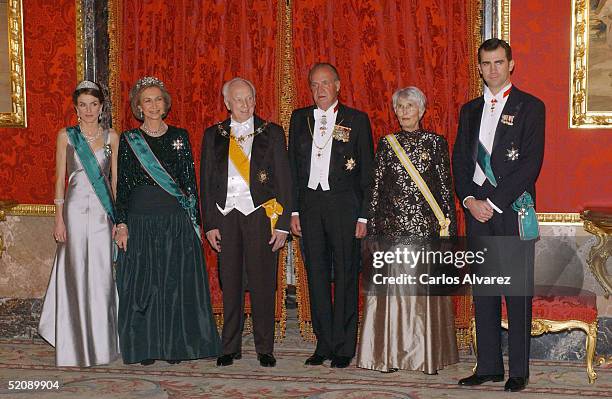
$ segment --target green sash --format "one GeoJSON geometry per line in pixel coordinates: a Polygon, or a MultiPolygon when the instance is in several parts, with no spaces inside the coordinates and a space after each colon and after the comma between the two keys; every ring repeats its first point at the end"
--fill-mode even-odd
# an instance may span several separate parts
{"type": "Polygon", "coordinates": [[[537,217],[534,207],[534,203],[530,194],[525,191],[518,199],[513,202],[512,209],[518,213],[519,236],[521,240],[532,240],[537,239],[539,235],[539,231],[537,217]]]}
{"type": "Polygon", "coordinates": [[[486,149],[483,144],[479,140],[478,147],[477,158],[477,162],[480,167],[491,184],[495,187],[497,186],[497,183],[491,167],[491,156],[486,149]]]}
{"type": "Polygon", "coordinates": [[[106,177],[103,173],[97,160],[89,145],[81,133],[79,125],[67,128],[67,135],[77,154],[82,165],[86,175],[92,186],[94,191],[103,207],[111,220],[115,223],[115,214],[112,196],[110,186],[106,177]]]}
{"type": "Polygon", "coordinates": [[[194,229],[199,240],[202,241],[200,229],[196,218],[197,212],[197,201],[195,195],[186,196],[176,182],[164,168],[154,154],[142,135],[139,129],[134,129],[125,133],[127,138],[128,143],[142,166],[152,179],[164,190],[176,198],[181,206],[187,213],[192,223],[194,229]]]}

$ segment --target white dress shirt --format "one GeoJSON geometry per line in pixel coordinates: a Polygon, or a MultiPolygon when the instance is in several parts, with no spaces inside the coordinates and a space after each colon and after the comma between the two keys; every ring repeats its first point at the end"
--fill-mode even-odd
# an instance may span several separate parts
{"type": "MultiPolygon", "coordinates": [[[[241,213],[246,216],[250,214],[257,209],[254,205],[249,186],[237,169],[229,157],[228,152],[228,171],[227,194],[226,201],[224,210],[217,203],[217,207],[222,214],[226,215],[235,208],[241,213]]],[[[241,137],[254,133],[254,118],[252,117],[246,121],[241,123],[232,119],[230,124],[231,134],[237,137],[241,137]]],[[[250,160],[253,141],[253,135],[240,143],[240,147],[250,160]]]]}
{"type": "Polygon", "coordinates": [[[317,107],[314,111],[314,129],[312,133],[312,145],[310,171],[308,187],[314,190],[320,185],[322,190],[326,191],[330,190],[329,181],[329,171],[333,138],[333,131],[336,121],[337,111],[336,107],[339,101],[337,101],[325,111],[317,107]]]}
{"type": "MultiPolygon", "coordinates": [[[[495,133],[504,107],[508,98],[512,84],[510,83],[499,91],[495,96],[486,85],[483,92],[484,103],[479,133],[479,140],[490,154],[491,154],[495,137],[495,133]]],[[[476,163],[473,180],[477,185],[482,186],[487,179],[485,174],[478,163],[476,163]]],[[[503,213],[503,211],[487,198],[487,201],[496,212],[503,213]]],[[[475,198],[472,196],[468,196],[462,201],[465,207],[465,201],[470,198],[475,198]]]]}

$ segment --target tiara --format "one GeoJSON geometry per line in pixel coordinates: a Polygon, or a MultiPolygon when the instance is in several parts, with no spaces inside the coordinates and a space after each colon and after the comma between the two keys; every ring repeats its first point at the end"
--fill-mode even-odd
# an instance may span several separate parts
{"type": "Polygon", "coordinates": [[[138,91],[143,88],[145,87],[152,86],[157,86],[163,88],[165,88],[164,84],[162,81],[155,77],[150,76],[147,76],[143,77],[137,81],[135,87],[136,91],[138,91]]]}
{"type": "Polygon", "coordinates": [[[100,90],[100,87],[95,83],[91,81],[87,80],[83,80],[77,85],[75,91],[83,89],[89,89],[100,90]]]}

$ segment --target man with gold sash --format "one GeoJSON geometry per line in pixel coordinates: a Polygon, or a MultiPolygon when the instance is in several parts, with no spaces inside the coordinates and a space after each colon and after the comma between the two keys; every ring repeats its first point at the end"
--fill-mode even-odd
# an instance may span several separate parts
{"type": "Polygon", "coordinates": [[[224,84],[222,91],[225,104],[231,114],[230,118],[206,129],[202,146],[200,183],[203,215],[203,225],[207,240],[218,255],[220,281],[223,293],[224,321],[222,335],[223,353],[217,360],[217,366],[228,366],[241,357],[241,348],[244,308],[244,293],[248,286],[251,299],[254,339],[258,359],[262,367],[274,367],[277,360],[273,357],[275,297],[277,262],[277,252],[285,243],[289,229],[290,215],[291,180],[284,133],[281,127],[273,123],[262,120],[254,114],[256,92],[252,83],[242,78],[234,78],[224,84]]]}

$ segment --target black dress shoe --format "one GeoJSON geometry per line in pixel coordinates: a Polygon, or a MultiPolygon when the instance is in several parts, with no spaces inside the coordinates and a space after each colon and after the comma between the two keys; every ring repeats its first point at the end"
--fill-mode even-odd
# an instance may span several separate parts
{"type": "Polygon", "coordinates": [[[146,359],[140,362],[140,364],[144,366],[148,366],[154,364],[155,362],[155,360],[153,359],[146,359]]]}
{"type": "Polygon", "coordinates": [[[328,359],[327,357],[320,355],[315,353],[307,359],[306,358],[305,365],[307,365],[316,366],[321,365],[325,362],[324,361],[328,359]]]}
{"type": "Polygon", "coordinates": [[[505,384],[504,389],[506,391],[517,392],[523,390],[527,386],[528,382],[528,378],[522,377],[510,377],[505,384]]]}
{"type": "Polygon", "coordinates": [[[236,352],[238,353],[225,354],[217,358],[217,366],[228,366],[233,364],[233,359],[237,360],[241,359],[241,352],[236,352]]]}
{"type": "Polygon", "coordinates": [[[480,385],[488,381],[497,382],[503,381],[504,377],[504,374],[498,375],[480,375],[472,374],[474,375],[459,380],[458,384],[465,386],[471,386],[480,385]]]}
{"type": "Polygon", "coordinates": [[[165,361],[169,364],[180,364],[181,362],[181,360],[167,360],[165,361]]]}
{"type": "Polygon", "coordinates": [[[381,373],[383,373],[388,374],[397,372],[400,369],[396,368],[389,368],[389,369],[385,371],[381,371],[381,373]]]}
{"type": "Polygon", "coordinates": [[[259,361],[261,366],[264,367],[275,367],[276,363],[276,360],[273,354],[257,354],[257,358],[259,361]]]}
{"type": "Polygon", "coordinates": [[[331,366],[333,368],[345,368],[349,366],[351,361],[351,357],[340,356],[336,356],[332,359],[331,366]]]}

